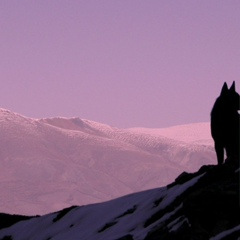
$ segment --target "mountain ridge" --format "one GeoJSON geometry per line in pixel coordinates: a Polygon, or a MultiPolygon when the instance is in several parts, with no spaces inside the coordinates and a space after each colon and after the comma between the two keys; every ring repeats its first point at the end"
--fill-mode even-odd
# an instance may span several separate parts
{"type": "Polygon", "coordinates": [[[0,161],[1,165],[0,190],[3,194],[0,206],[0,212],[6,212],[18,214],[41,214],[61,209],[73,205],[80,205],[105,201],[127,194],[165,185],[173,181],[176,176],[184,171],[194,171],[202,165],[215,162],[215,154],[212,146],[208,146],[176,141],[165,136],[147,133],[137,132],[130,129],[120,129],[92,121],[75,118],[64,118],[38,119],[28,118],[7,110],[0,109],[0,161]]]}

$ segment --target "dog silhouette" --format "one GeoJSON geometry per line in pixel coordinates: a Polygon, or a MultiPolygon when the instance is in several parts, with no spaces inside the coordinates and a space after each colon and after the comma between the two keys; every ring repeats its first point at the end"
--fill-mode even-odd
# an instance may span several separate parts
{"type": "Polygon", "coordinates": [[[240,103],[240,99],[239,95],[235,90],[235,81],[232,85],[229,90],[226,81],[222,88],[220,95],[216,100],[214,104],[213,108],[211,112],[211,134],[214,140],[218,164],[219,165],[223,164],[224,160],[224,149],[228,160],[239,160],[239,134],[240,136],[239,127],[239,116],[238,112],[240,103]]]}

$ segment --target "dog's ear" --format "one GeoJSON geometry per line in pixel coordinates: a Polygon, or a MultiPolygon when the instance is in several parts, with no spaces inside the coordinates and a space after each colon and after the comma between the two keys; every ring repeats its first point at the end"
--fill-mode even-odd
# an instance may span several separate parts
{"type": "Polygon", "coordinates": [[[235,92],[235,81],[233,81],[232,85],[229,90],[233,92],[235,92]]]}
{"type": "Polygon", "coordinates": [[[224,82],[224,84],[222,88],[221,93],[220,95],[223,96],[227,94],[228,92],[228,87],[226,82],[224,82]]]}

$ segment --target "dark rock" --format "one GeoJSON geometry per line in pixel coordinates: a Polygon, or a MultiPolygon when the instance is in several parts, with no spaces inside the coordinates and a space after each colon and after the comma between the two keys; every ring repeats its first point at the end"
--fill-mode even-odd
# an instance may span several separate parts
{"type": "MultiPolygon", "coordinates": [[[[157,239],[166,240],[174,239],[197,240],[206,240],[226,230],[231,229],[240,224],[240,205],[239,198],[240,194],[239,183],[239,171],[236,165],[227,163],[219,166],[204,166],[197,172],[192,174],[184,173],[179,176],[175,181],[174,184],[167,186],[170,188],[178,184],[182,184],[201,174],[204,174],[194,186],[188,189],[178,197],[165,209],[163,209],[151,217],[145,224],[145,226],[149,226],[160,219],[165,214],[174,210],[182,201],[182,209],[174,214],[173,218],[177,219],[183,215],[188,220],[188,224],[182,224],[176,231],[172,231],[167,227],[170,222],[166,221],[163,226],[159,226],[151,231],[145,239],[146,240],[153,240],[157,239]]],[[[233,233],[231,239],[237,239],[233,237],[238,233],[233,233]]]]}
{"type": "MultiPolygon", "coordinates": [[[[32,218],[34,217],[27,216],[17,215],[13,215],[2,213],[0,213],[0,229],[6,228],[9,227],[14,224],[18,222],[23,220],[27,220],[31,218],[32,218]]],[[[40,217],[38,216],[33,216],[36,217],[40,217]]]]}
{"type": "Polygon", "coordinates": [[[63,217],[70,211],[75,208],[77,208],[77,206],[71,206],[71,207],[63,209],[64,210],[59,211],[57,216],[53,219],[53,222],[57,222],[58,221],[63,217]]]}
{"type": "Polygon", "coordinates": [[[117,239],[115,240],[134,240],[132,236],[132,235],[129,234],[127,235],[117,239]]]}

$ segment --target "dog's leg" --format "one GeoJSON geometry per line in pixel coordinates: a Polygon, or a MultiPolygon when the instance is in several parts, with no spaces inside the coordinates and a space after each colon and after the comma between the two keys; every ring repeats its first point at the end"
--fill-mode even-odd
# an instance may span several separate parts
{"type": "Polygon", "coordinates": [[[224,148],[222,144],[218,142],[215,142],[215,150],[217,155],[218,165],[219,165],[223,164],[224,158],[224,148]]]}

